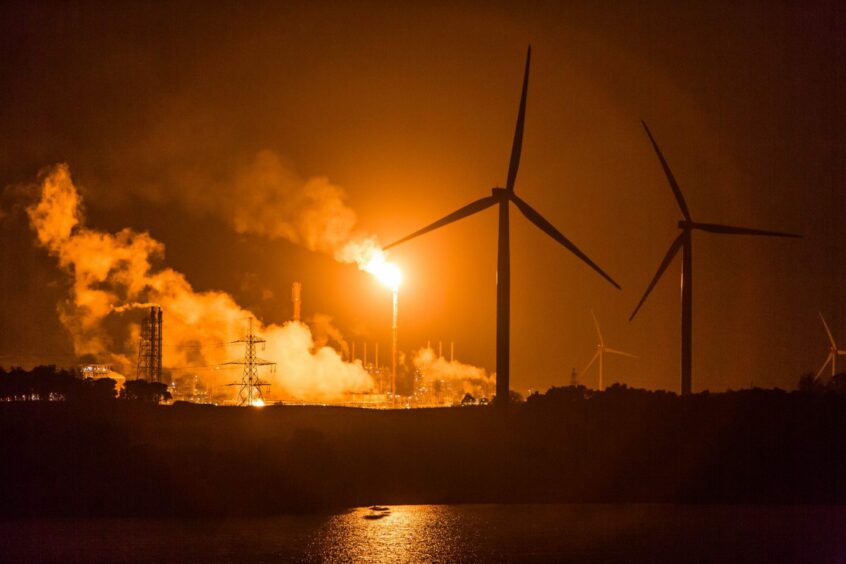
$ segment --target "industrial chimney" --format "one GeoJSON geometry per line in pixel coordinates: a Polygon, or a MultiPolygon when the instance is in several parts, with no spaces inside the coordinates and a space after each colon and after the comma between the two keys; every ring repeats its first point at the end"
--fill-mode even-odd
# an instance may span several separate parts
{"type": "Polygon", "coordinates": [[[162,374],[162,354],[163,338],[162,334],[163,318],[162,308],[158,306],[150,306],[148,313],[142,321],[140,338],[138,359],[136,367],[136,379],[142,379],[152,382],[160,382],[162,374]]]}
{"type": "Polygon", "coordinates": [[[302,284],[299,282],[294,282],[292,285],[292,293],[291,293],[293,308],[293,315],[292,317],[293,321],[299,322],[301,318],[301,294],[302,284]]]}

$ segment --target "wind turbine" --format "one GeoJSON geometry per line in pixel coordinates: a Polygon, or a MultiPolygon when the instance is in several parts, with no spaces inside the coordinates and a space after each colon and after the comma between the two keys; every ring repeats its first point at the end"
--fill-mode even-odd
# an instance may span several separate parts
{"type": "Polygon", "coordinates": [[[837,356],[846,355],[846,350],[839,350],[832,334],[821,312],[820,311],[819,315],[828,336],[830,344],[828,356],[827,356],[825,361],[816,374],[815,378],[819,378],[823,371],[830,362],[831,365],[831,374],[833,378],[836,373],[836,360],[837,356]]]}
{"type": "Polygon", "coordinates": [[[596,329],[599,341],[595,353],[587,365],[582,372],[584,376],[593,364],[598,358],[598,390],[603,392],[604,386],[603,368],[604,362],[604,357],[605,353],[615,354],[632,358],[637,359],[638,357],[632,354],[614,349],[606,346],[595,314],[591,312],[596,329]]]}
{"type": "Polygon", "coordinates": [[[781,237],[802,237],[794,234],[715,224],[694,222],[691,216],[681,191],[665,159],[645,122],[641,121],[657,155],[677,202],[683,217],[677,224],[682,233],[674,240],[640,301],[628,320],[632,321],[642,305],[679,250],[682,249],[682,258],[683,262],[681,278],[682,318],[681,329],[682,333],[681,354],[681,394],[686,395],[691,393],[692,358],[692,256],[691,252],[693,231],[697,230],[720,234],[739,235],[755,235],[781,237]]]}
{"type": "Polygon", "coordinates": [[[548,221],[513,192],[519,166],[521,153],[531,53],[531,46],[528,47],[521,96],[506,183],[505,187],[494,187],[490,195],[473,202],[429,225],[385,247],[387,249],[498,204],[499,210],[497,276],[497,343],[496,366],[497,405],[503,408],[507,406],[509,397],[510,331],[510,263],[509,240],[509,204],[513,202],[526,218],[551,237],[574,254],[619,289],[619,285],[548,221]]]}

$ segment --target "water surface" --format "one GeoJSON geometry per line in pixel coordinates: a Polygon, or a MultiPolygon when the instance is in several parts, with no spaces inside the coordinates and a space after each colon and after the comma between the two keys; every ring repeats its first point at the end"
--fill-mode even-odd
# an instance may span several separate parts
{"type": "Polygon", "coordinates": [[[370,510],[358,508],[335,513],[217,520],[121,519],[57,519],[0,522],[0,560],[12,562],[261,562],[284,561],[311,562],[466,562],[633,561],[846,562],[846,508],[758,506],[602,505],[557,505],[472,505],[392,506],[389,516],[376,520],[364,519],[370,510]]]}

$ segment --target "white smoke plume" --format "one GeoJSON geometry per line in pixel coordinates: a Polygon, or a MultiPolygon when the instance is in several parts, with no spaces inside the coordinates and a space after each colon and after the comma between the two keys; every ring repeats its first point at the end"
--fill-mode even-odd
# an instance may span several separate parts
{"type": "Polygon", "coordinates": [[[302,178],[274,152],[264,149],[248,162],[237,167],[234,173],[214,180],[207,178],[202,172],[176,179],[182,188],[175,193],[192,208],[204,210],[226,220],[237,233],[258,235],[272,239],[285,239],[312,251],[328,254],[340,262],[358,265],[362,270],[371,271],[374,260],[384,262],[385,255],[375,236],[356,231],[357,215],[349,205],[347,192],[324,177],[302,178]],[[209,185],[218,186],[215,190],[208,190],[209,185]]]}
{"type": "Polygon", "coordinates": [[[159,306],[159,304],[149,303],[145,303],[134,302],[130,303],[127,303],[120,306],[113,306],[112,311],[116,313],[122,313],[126,311],[137,309],[144,309],[159,306]]]}
{"type": "Polygon", "coordinates": [[[240,233],[253,233],[273,238],[283,238],[303,246],[309,250],[333,254],[352,238],[354,228],[357,220],[355,212],[346,204],[346,192],[324,178],[320,177],[303,180],[288,168],[277,155],[269,151],[261,151],[250,164],[239,171],[232,182],[231,189],[223,192],[231,197],[225,208],[236,231],[240,233]]]}
{"type": "MultiPolygon", "coordinates": [[[[155,268],[153,264],[163,256],[164,246],[147,234],[125,229],[113,234],[85,227],[81,211],[81,199],[66,165],[57,165],[44,172],[39,185],[39,200],[26,210],[40,245],[49,251],[72,279],[71,297],[59,306],[60,320],[69,332],[77,355],[90,354],[102,358],[108,355],[126,371],[129,357],[118,350],[103,325],[106,318],[132,308],[154,303],[164,308],[166,345],[163,352],[163,366],[177,371],[186,367],[210,367],[241,356],[241,351],[224,345],[244,334],[250,313],[238,306],[230,295],[220,291],[195,292],[182,273],[169,268],[155,268]]],[[[257,325],[256,329],[267,341],[263,356],[278,363],[276,373],[262,376],[272,384],[271,395],[278,397],[282,393],[305,401],[329,401],[342,398],[346,393],[369,391],[373,384],[369,375],[357,364],[345,363],[332,348],[315,346],[308,326],[290,321],[283,325],[257,325]]],[[[209,370],[204,377],[214,386],[238,379],[237,371],[209,370]]],[[[306,244],[316,244],[324,236],[319,230],[300,233],[306,244]]],[[[330,221],[322,231],[332,231],[339,226],[330,221]]],[[[312,190],[318,195],[324,189],[317,186],[312,190]]]]}
{"type": "Polygon", "coordinates": [[[488,374],[484,368],[473,366],[439,356],[430,346],[418,350],[413,359],[414,366],[422,373],[425,379],[436,381],[445,381],[460,386],[463,391],[472,394],[477,397],[490,395],[495,379],[495,374],[488,374]]]}
{"type": "Polygon", "coordinates": [[[333,347],[341,351],[342,357],[347,358],[350,356],[350,349],[349,344],[341,332],[333,323],[332,317],[326,314],[316,313],[308,320],[314,339],[314,346],[318,348],[335,345],[333,347]]]}

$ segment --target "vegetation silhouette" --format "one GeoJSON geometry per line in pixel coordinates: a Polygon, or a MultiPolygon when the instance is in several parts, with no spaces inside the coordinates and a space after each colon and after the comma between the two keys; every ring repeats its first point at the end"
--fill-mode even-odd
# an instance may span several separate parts
{"type": "Polygon", "coordinates": [[[158,382],[149,382],[139,379],[137,380],[130,380],[126,382],[119,395],[119,399],[124,399],[156,404],[166,401],[172,400],[172,396],[166,384],[158,382]]]}
{"type": "MultiPolygon", "coordinates": [[[[532,394],[505,415],[485,406],[411,410],[373,410],[333,407],[287,406],[256,408],[220,407],[181,403],[166,406],[144,401],[0,401],[0,514],[11,517],[64,515],[201,516],[267,514],[341,507],[409,503],[560,503],[609,502],[840,504],[846,502],[843,480],[846,458],[839,454],[846,439],[846,375],[797,391],[756,389],[680,396],[670,392],[632,389],[618,383],[600,392],[576,385],[532,394]]],[[[11,396],[40,395],[24,385],[11,396]]],[[[0,376],[3,389],[13,380],[11,371],[0,376]]],[[[50,369],[37,372],[49,378],[50,369]]]]}
{"type": "Polygon", "coordinates": [[[0,401],[40,401],[99,402],[119,399],[157,404],[171,400],[172,396],[166,384],[157,382],[148,382],[144,380],[128,380],[118,394],[116,380],[112,378],[83,378],[77,370],[58,368],[54,365],[41,365],[28,370],[17,367],[6,370],[0,366],[0,401]]]}
{"type": "Polygon", "coordinates": [[[0,366],[0,401],[62,401],[81,402],[104,401],[116,399],[116,380],[110,378],[90,379],[82,379],[77,371],[57,368],[54,364],[36,367],[28,371],[18,367],[7,370],[0,366]]]}

